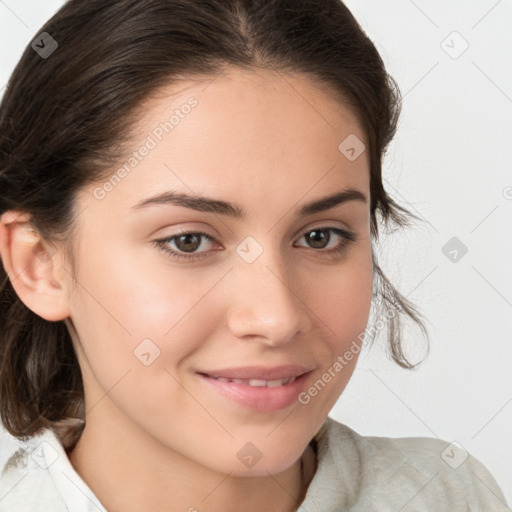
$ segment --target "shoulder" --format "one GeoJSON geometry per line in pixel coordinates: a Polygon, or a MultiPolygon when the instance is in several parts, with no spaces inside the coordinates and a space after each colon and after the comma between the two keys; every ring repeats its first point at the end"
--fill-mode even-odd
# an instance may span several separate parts
{"type": "Polygon", "coordinates": [[[328,418],[324,426],[319,433],[332,456],[332,464],[344,473],[338,464],[348,464],[358,470],[358,482],[353,484],[359,487],[359,494],[364,496],[379,510],[385,510],[386,503],[405,512],[409,510],[464,511],[510,511],[501,490],[495,480],[484,466],[461,446],[444,440],[424,437],[393,438],[361,435],[345,425],[328,418]]]}
{"type": "Polygon", "coordinates": [[[41,511],[66,512],[72,509],[83,511],[96,510],[105,510],[73,468],[59,439],[52,430],[46,429],[39,434],[19,443],[13,450],[3,467],[0,478],[0,512],[37,512],[41,511]]]}
{"type": "Polygon", "coordinates": [[[23,512],[31,510],[38,510],[47,505],[49,510],[62,511],[66,510],[62,502],[59,508],[59,500],[47,469],[51,459],[44,461],[49,454],[50,445],[48,440],[49,434],[46,432],[40,435],[32,437],[25,441],[20,441],[13,451],[2,469],[0,480],[0,512],[5,512],[13,510],[23,512]]]}

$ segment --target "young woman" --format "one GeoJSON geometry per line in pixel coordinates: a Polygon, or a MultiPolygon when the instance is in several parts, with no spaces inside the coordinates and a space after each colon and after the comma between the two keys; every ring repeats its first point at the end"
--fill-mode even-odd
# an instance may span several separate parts
{"type": "Polygon", "coordinates": [[[71,0],[39,31],[17,65],[2,100],[0,115],[0,251],[3,267],[0,295],[0,410],[3,426],[21,442],[4,467],[0,483],[0,511],[163,511],[421,511],[508,511],[499,485],[477,459],[438,439],[365,437],[326,416],[349,382],[366,335],[371,311],[388,327],[390,355],[404,368],[412,367],[400,345],[400,319],[406,315],[424,328],[416,309],[386,279],[373,253],[380,222],[405,226],[409,213],[386,194],[381,179],[381,161],[396,129],[400,105],[398,90],[376,50],[345,6],[339,0],[71,0]]]}

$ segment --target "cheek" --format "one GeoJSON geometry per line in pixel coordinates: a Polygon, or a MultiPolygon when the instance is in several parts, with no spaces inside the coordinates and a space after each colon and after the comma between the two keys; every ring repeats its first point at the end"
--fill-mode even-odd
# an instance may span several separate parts
{"type": "Polygon", "coordinates": [[[318,377],[322,380],[311,393],[314,394],[325,386],[328,390],[314,406],[322,408],[322,413],[327,414],[349,381],[355,368],[362,346],[362,335],[365,331],[370,313],[373,289],[373,267],[370,248],[367,252],[361,252],[339,267],[339,272],[318,275],[315,284],[307,294],[308,304],[318,318],[317,324],[323,333],[322,367],[318,377]]]}
{"type": "Polygon", "coordinates": [[[158,361],[160,367],[169,368],[176,366],[197,348],[208,337],[213,320],[208,319],[215,311],[208,295],[226,271],[203,272],[199,269],[188,270],[152,264],[143,257],[131,258],[127,256],[117,258],[114,265],[105,265],[104,261],[115,261],[106,255],[96,254],[82,263],[77,279],[81,286],[72,307],[72,317],[83,345],[86,356],[98,379],[108,388],[126,371],[144,366],[142,361],[158,361]]]}
{"type": "Polygon", "coordinates": [[[348,344],[365,330],[370,313],[373,289],[373,269],[370,251],[366,252],[357,253],[346,265],[340,265],[338,270],[334,273],[319,274],[315,280],[315,286],[308,291],[307,296],[315,313],[321,319],[326,337],[332,347],[338,354],[348,344]]]}
{"type": "Polygon", "coordinates": [[[373,267],[369,245],[363,246],[333,272],[317,273],[301,294],[308,298],[306,302],[312,313],[319,335],[311,349],[318,359],[319,367],[303,392],[298,396],[299,408],[297,413],[306,422],[312,422],[312,433],[319,428],[346,387],[355,369],[362,345],[361,340],[367,325],[371,306],[373,287],[373,267]]]}

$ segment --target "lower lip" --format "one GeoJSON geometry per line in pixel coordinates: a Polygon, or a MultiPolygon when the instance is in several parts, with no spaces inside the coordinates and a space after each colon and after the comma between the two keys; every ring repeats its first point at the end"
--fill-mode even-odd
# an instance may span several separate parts
{"type": "Polygon", "coordinates": [[[310,371],[296,378],[294,382],[277,387],[257,386],[232,382],[223,382],[206,375],[199,374],[200,378],[218,392],[244,406],[257,411],[266,412],[278,411],[286,408],[298,402],[298,396],[304,389],[310,371]]]}

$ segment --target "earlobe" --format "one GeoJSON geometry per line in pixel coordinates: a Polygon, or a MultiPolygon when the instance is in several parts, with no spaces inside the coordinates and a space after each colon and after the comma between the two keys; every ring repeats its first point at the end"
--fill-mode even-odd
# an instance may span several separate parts
{"type": "Polygon", "coordinates": [[[39,232],[30,225],[30,215],[17,211],[11,210],[4,213],[0,218],[0,254],[4,268],[16,293],[22,302],[37,315],[49,321],[55,321],[62,320],[70,316],[69,306],[67,299],[67,287],[63,277],[57,271],[60,260],[57,250],[41,236],[39,232]]]}

